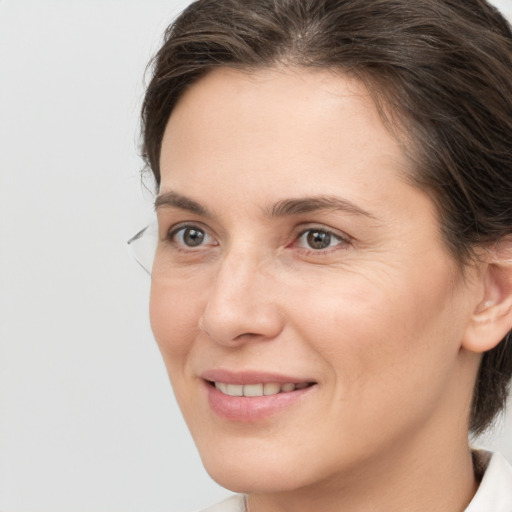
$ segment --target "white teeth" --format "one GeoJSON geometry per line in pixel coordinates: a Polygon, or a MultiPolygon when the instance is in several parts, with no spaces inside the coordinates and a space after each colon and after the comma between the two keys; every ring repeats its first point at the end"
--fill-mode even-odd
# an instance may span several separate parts
{"type": "Polygon", "coordinates": [[[281,390],[281,388],[279,384],[275,383],[265,383],[263,387],[263,394],[266,395],[271,395],[278,394],[281,390]]]}
{"type": "Polygon", "coordinates": [[[215,384],[216,388],[222,392],[222,393],[227,394],[228,394],[227,388],[227,384],[220,382],[216,382],[215,384]]]}
{"type": "Polygon", "coordinates": [[[215,386],[218,390],[227,395],[239,397],[243,396],[250,397],[268,396],[277,394],[281,392],[289,392],[306,388],[310,385],[305,382],[297,384],[291,383],[280,384],[276,383],[254,384],[241,385],[237,384],[228,384],[220,382],[215,382],[215,386]]]}
{"type": "Polygon", "coordinates": [[[242,396],[244,395],[243,390],[244,390],[244,386],[243,385],[231,384],[227,384],[227,394],[231,396],[242,396]]]}
{"type": "Polygon", "coordinates": [[[250,385],[245,385],[243,388],[243,395],[246,396],[262,396],[263,394],[263,384],[254,384],[250,385]]]}

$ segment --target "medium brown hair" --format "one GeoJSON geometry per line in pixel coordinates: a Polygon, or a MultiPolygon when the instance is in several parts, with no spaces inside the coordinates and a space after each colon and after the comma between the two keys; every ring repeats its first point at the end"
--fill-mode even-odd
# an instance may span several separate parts
{"type": "MultiPolygon", "coordinates": [[[[276,66],[280,64],[337,70],[357,77],[365,83],[388,124],[399,126],[408,139],[411,158],[415,162],[411,176],[414,183],[430,194],[438,209],[442,232],[447,245],[462,268],[475,257],[475,248],[499,241],[512,232],[512,34],[510,26],[497,10],[484,0],[200,0],[190,5],[166,31],[163,44],[153,60],[152,77],[146,92],[142,112],[142,153],[158,184],[160,180],[159,158],[164,130],[175,105],[187,88],[213,69],[223,67],[247,70],[276,66]]],[[[512,373],[512,340],[509,334],[498,346],[484,354],[474,392],[470,428],[475,433],[481,433],[504,406],[512,373]]]]}

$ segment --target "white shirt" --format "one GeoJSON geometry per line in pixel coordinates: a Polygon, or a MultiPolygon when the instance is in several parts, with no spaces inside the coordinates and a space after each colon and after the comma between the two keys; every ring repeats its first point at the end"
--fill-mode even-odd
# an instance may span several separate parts
{"type": "Polygon", "coordinates": [[[512,467],[501,454],[494,452],[486,469],[476,494],[464,512],[512,512],[512,467]]]}
{"type": "MultiPolygon", "coordinates": [[[[478,490],[465,512],[512,512],[512,466],[498,453],[494,453],[490,458],[478,490]]],[[[235,495],[203,511],[204,512],[247,512],[246,503],[246,497],[243,495],[235,495]]],[[[486,452],[479,452],[484,458],[486,452]]]]}

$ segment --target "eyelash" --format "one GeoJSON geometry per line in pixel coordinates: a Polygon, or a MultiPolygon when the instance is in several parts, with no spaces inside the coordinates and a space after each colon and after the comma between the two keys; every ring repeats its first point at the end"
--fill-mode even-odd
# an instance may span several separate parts
{"type": "Polygon", "coordinates": [[[338,242],[335,245],[326,247],[327,248],[316,249],[309,247],[300,248],[308,254],[320,255],[329,253],[346,247],[350,245],[351,241],[348,236],[343,236],[325,228],[319,227],[309,227],[309,228],[302,230],[296,237],[292,243],[292,246],[298,244],[303,237],[308,234],[318,234],[327,235],[329,238],[329,242],[334,241],[338,242]]]}
{"type": "MultiPolygon", "coordinates": [[[[306,254],[320,255],[327,254],[338,249],[345,248],[351,244],[351,239],[347,236],[343,236],[323,227],[316,227],[312,226],[299,232],[294,238],[286,247],[297,247],[306,254]],[[324,235],[328,238],[329,243],[333,240],[337,242],[335,245],[324,248],[300,247],[299,245],[301,240],[305,235],[314,233],[324,235]]],[[[202,248],[207,247],[215,246],[219,245],[213,236],[209,234],[206,229],[197,224],[181,224],[172,228],[168,231],[166,239],[172,243],[179,251],[192,252],[196,252],[202,248]],[[186,245],[183,241],[179,242],[176,239],[182,231],[183,233],[182,237],[187,229],[197,231],[203,234],[206,240],[211,239],[215,241],[214,245],[201,243],[196,246],[186,245]]]]}
{"type": "MultiPolygon", "coordinates": [[[[213,240],[215,240],[213,236],[207,233],[209,232],[199,225],[195,224],[181,224],[170,229],[167,233],[166,239],[176,246],[178,250],[188,252],[192,251],[194,252],[198,250],[193,246],[188,246],[182,242],[178,242],[176,238],[181,231],[184,235],[186,229],[188,229],[204,233],[205,238],[210,238],[213,240]]],[[[195,247],[201,248],[205,246],[205,244],[202,244],[195,247]]],[[[218,242],[213,245],[218,245],[218,242]]]]}

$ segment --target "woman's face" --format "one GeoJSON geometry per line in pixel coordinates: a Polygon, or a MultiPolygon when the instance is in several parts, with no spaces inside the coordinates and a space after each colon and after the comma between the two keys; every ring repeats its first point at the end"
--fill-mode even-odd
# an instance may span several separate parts
{"type": "Polygon", "coordinates": [[[234,70],[216,70],[191,87],[177,105],[166,128],[161,155],[162,182],[157,206],[160,240],[152,276],[151,322],[179,404],[209,473],[223,485],[233,490],[266,492],[303,488],[373,467],[385,468],[389,460],[413,462],[420,456],[437,456],[441,445],[446,451],[456,436],[465,436],[468,405],[478,360],[460,347],[478,298],[478,287],[470,273],[464,281],[444,245],[432,200],[403,177],[411,166],[397,140],[386,130],[366,89],[358,82],[333,73],[282,68],[245,74],[234,70]]]}

